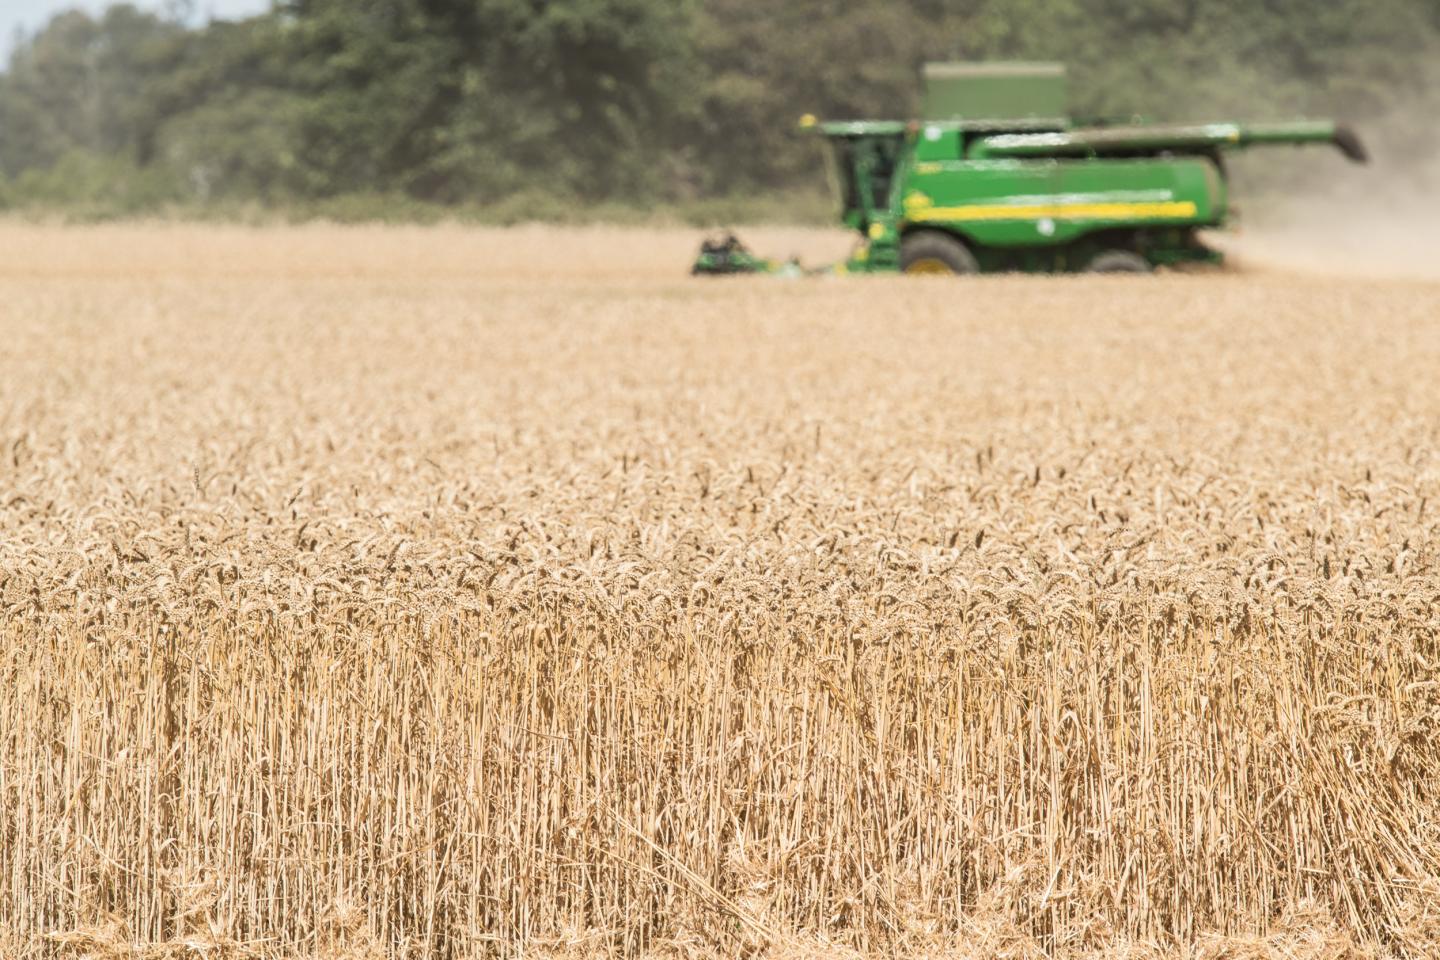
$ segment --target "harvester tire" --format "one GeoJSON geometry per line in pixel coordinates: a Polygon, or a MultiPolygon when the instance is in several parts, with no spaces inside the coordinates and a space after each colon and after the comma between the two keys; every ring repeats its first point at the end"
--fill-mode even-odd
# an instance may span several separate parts
{"type": "Polygon", "coordinates": [[[979,272],[978,262],[968,248],[956,238],[944,233],[933,231],[926,231],[912,234],[902,239],[900,260],[902,274],[971,274],[979,272]]]}
{"type": "Polygon", "coordinates": [[[1087,263],[1086,272],[1097,273],[1151,273],[1154,267],[1140,254],[1125,250],[1108,250],[1098,254],[1087,263]]]}

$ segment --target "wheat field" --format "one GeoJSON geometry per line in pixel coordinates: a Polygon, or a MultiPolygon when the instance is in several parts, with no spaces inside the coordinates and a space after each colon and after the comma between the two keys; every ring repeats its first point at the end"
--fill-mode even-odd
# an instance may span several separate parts
{"type": "MultiPolygon", "coordinates": [[[[1440,945],[1440,283],[1253,271],[1153,277],[691,281],[683,275],[697,238],[683,230],[9,225],[0,223],[0,949],[3,957],[390,958],[1271,958],[1434,957],[1440,945]]],[[[825,232],[759,231],[756,247],[817,257],[843,253],[846,239],[825,232]]]]}

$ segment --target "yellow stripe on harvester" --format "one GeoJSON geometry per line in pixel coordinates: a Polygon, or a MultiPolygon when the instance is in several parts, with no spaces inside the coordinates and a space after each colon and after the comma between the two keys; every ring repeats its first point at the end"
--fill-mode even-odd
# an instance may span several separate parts
{"type": "Polygon", "coordinates": [[[1165,202],[1129,202],[1026,205],[981,204],[953,207],[935,207],[912,210],[907,217],[914,221],[1032,220],[1046,218],[1057,220],[1112,220],[1190,218],[1197,214],[1197,205],[1191,201],[1169,201],[1165,202]]]}

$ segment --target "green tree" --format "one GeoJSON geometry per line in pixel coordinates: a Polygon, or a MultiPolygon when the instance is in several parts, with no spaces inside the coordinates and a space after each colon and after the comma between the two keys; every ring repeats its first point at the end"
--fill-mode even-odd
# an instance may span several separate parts
{"type": "MultiPolygon", "coordinates": [[[[282,0],[271,12],[245,21],[188,28],[183,21],[116,5],[100,17],[65,13],[20,47],[0,80],[0,173],[12,182],[9,193],[64,194],[68,174],[87,198],[115,194],[186,201],[255,200],[274,205],[364,194],[396,195],[427,203],[507,203],[535,195],[551,211],[600,200],[639,203],[815,186],[821,161],[818,143],[793,129],[798,116],[906,117],[918,110],[920,64],[933,59],[1057,59],[1071,65],[1072,106],[1079,117],[1201,119],[1295,114],[1377,116],[1404,107],[1434,110],[1440,13],[1438,0],[1274,0],[1131,0],[814,0],[789,4],[763,0],[282,0]]],[[[1393,141],[1419,163],[1433,142],[1413,130],[1393,141]]]]}
{"type": "Polygon", "coordinates": [[[149,78],[163,74],[182,53],[189,37],[182,27],[125,4],[111,8],[98,21],[81,12],[62,13],[28,44],[15,52],[0,91],[0,168],[9,173],[50,165],[71,152],[81,150],[112,154],[133,150],[141,161],[148,160],[160,120],[146,87],[149,78]]]}
{"type": "Polygon", "coordinates": [[[687,46],[688,14],[685,5],[644,0],[573,0],[564,4],[533,0],[381,0],[360,6],[350,0],[296,0],[281,13],[294,21],[289,40],[296,88],[307,98],[296,144],[309,189],[317,193],[385,189],[441,201],[493,196],[528,185],[546,184],[599,197],[637,195],[648,157],[662,145],[661,133],[682,89],[677,81],[687,46]]]}

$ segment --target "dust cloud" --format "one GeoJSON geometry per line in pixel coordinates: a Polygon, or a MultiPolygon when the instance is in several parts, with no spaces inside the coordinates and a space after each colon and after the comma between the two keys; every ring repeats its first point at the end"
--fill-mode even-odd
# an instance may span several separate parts
{"type": "Polygon", "coordinates": [[[1415,196],[1409,204],[1396,198],[1346,199],[1332,203],[1307,205],[1295,204],[1262,214],[1236,232],[1223,234],[1211,241],[1226,252],[1233,264],[1241,270],[1301,272],[1338,276],[1440,280],[1440,196],[1415,196]]]}
{"type": "MultiPolygon", "coordinates": [[[[1357,124],[1372,152],[1371,162],[1361,167],[1329,157],[1306,156],[1292,181],[1266,183],[1260,196],[1252,199],[1241,190],[1234,192],[1242,209],[1237,228],[1209,238],[1214,245],[1225,251],[1232,265],[1243,271],[1276,271],[1352,277],[1440,280],[1440,144],[1417,141],[1417,132],[1429,129],[1416,118],[1393,116],[1370,124],[1357,124]]],[[[1263,161],[1258,152],[1245,159],[1251,164],[1263,161]]]]}

